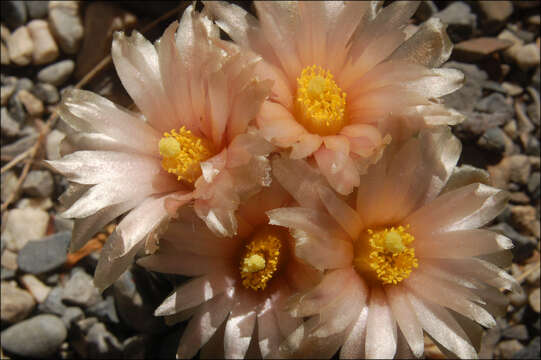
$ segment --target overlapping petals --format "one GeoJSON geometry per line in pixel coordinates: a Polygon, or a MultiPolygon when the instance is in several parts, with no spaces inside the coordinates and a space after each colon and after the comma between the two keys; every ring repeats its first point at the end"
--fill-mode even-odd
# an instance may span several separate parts
{"type": "Polygon", "coordinates": [[[367,167],[379,159],[384,148],[391,140],[384,125],[388,120],[405,122],[417,130],[423,127],[445,124],[455,124],[463,119],[456,113],[437,103],[439,98],[456,90],[462,85],[463,77],[460,72],[450,69],[435,69],[448,59],[453,46],[446,34],[444,25],[436,18],[424,23],[414,35],[407,39],[403,29],[417,8],[418,2],[395,2],[381,9],[381,2],[255,2],[258,20],[238,6],[221,2],[209,2],[204,5],[216,18],[216,22],[238,44],[262,56],[264,60],[257,69],[261,76],[275,80],[271,97],[263,106],[257,118],[258,127],[265,138],[280,147],[291,149],[290,157],[299,159],[313,156],[321,172],[337,192],[347,195],[360,184],[359,176],[366,172],[367,167]],[[314,65],[330,71],[337,85],[346,95],[345,126],[331,134],[322,135],[305,127],[297,105],[298,83],[302,70],[314,65]]]}
{"type": "MultiPolygon", "coordinates": [[[[272,223],[289,227],[296,240],[297,256],[315,267],[325,269],[325,276],[319,285],[294,297],[289,307],[294,316],[311,316],[288,339],[282,349],[298,356],[325,357],[340,349],[340,358],[390,358],[396,355],[399,340],[405,341],[414,356],[421,357],[424,349],[423,331],[429,334],[437,344],[460,358],[475,358],[477,353],[472,343],[471,324],[464,327],[455,314],[460,314],[484,327],[495,326],[495,321],[489,310],[505,305],[505,298],[497,288],[520,290],[519,286],[511,276],[488,260],[496,254],[502,254],[512,247],[511,241],[504,236],[480,229],[502,211],[508,198],[505,192],[477,182],[447,190],[445,184],[453,184],[454,169],[460,153],[460,142],[445,128],[425,130],[402,145],[391,148],[367,174],[360,177],[361,183],[356,195],[343,200],[321,182],[311,182],[315,189],[311,201],[320,203],[319,209],[295,208],[274,209],[268,212],[272,223]],[[357,250],[366,230],[401,226],[406,227],[415,240],[412,244],[419,264],[405,279],[393,285],[378,280],[355,265],[361,255],[357,250]]],[[[282,167],[296,167],[292,160],[276,159],[282,167]]],[[[298,177],[296,187],[307,187],[306,181],[298,177]]],[[[290,178],[285,187],[289,192],[292,187],[290,178]]],[[[283,172],[276,176],[281,182],[283,172]]]]}
{"type": "Polygon", "coordinates": [[[130,263],[137,251],[156,240],[164,224],[175,215],[179,207],[192,202],[196,212],[214,233],[230,237],[238,231],[234,213],[241,200],[256,193],[260,188],[270,184],[270,166],[267,156],[275,147],[255,133],[252,123],[263,101],[269,94],[272,80],[259,80],[254,70],[261,58],[240,51],[236,46],[220,40],[218,28],[204,15],[197,13],[190,5],[179,22],[172,23],[155,45],[136,32],[129,36],[116,32],[112,47],[112,58],[121,81],[141,113],[132,112],[88,91],[73,90],[65,96],[59,110],[62,119],[74,129],[63,145],[66,157],[49,163],[72,182],[72,189],[63,198],[67,209],[63,215],[76,219],[71,246],[72,251],[79,249],[94,234],[106,224],[123,213],[129,212],[119,225],[103,251],[96,273],[96,285],[102,289],[111,284],[130,263]],[[164,133],[184,129],[212,148],[212,156],[200,162],[201,174],[192,184],[178,181],[175,175],[167,172],[162,162],[159,144],[164,133]]]}

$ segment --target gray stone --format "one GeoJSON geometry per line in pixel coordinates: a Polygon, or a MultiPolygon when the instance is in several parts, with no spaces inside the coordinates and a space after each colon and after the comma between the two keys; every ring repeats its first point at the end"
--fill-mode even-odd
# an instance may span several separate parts
{"type": "Polygon", "coordinates": [[[522,349],[514,353],[512,356],[513,359],[538,359],[541,349],[540,342],[540,338],[541,337],[537,336],[525,347],[522,349]]]}
{"type": "Polygon", "coordinates": [[[539,140],[535,137],[533,136],[529,136],[529,137],[526,148],[526,154],[529,155],[539,156],[541,153],[541,149],[539,140]]]}
{"type": "Polygon", "coordinates": [[[39,315],[32,318],[16,324],[1,332],[1,340],[2,348],[18,356],[34,358],[48,358],[53,356],[58,350],[67,337],[67,331],[62,320],[53,315],[39,315]]]}
{"type": "Polygon", "coordinates": [[[2,236],[6,242],[6,247],[13,251],[19,251],[25,246],[28,241],[42,238],[45,234],[49,219],[49,214],[43,210],[28,208],[23,209],[13,209],[8,211],[5,226],[2,232],[2,236]]]}
{"type": "Polygon", "coordinates": [[[25,319],[33,310],[36,304],[31,294],[24,290],[19,288],[14,282],[3,282],[1,284],[1,295],[0,310],[2,322],[15,323],[25,319]]]}
{"type": "Polygon", "coordinates": [[[119,324],[119,320],[115,306],[114,297],[110,295],[106,297],[106,299],[86,309],[86,313],[94,317],[98,318],[98,319],[103,322],[119,324]]]}
{"type": "MultiPolygon", "coordinates": [[[[534,195],[539,192],[540,184],[540,172],[534,172],[530,177],[527,185],[528,191],[531,195],[534,195]]],[[[534,198],[536,197],[535,195],[534,198]]]]}
{"type": "Polygon", "coordinates": [[[84,312],[78,307],[68,307],[68,309],[67,307],[62,315],[62,319],[67,329],[70,330],[71,326],[75,323],[85,318],[84,312]]]}
{"type": "Polygon", "coordinates": [[[27,19],[27,10],[23,1],[2,1],[1,6],[2,22],[6,23],[11,29],[17,28],[25,24],[27,19]]]}
{"type": "Polygon", "coordinates": [[[513,150],[514,147],[513,142],[506,134],[505,132],[498,127],[488,129],[479,139],[477,143],[480,147],[489,151],[500,153],[504,153],[510,154],[513,150]]]}
{"type": "Polygon", "coordinates": [[[522,350],[524,346],[518,341],[518,340],[514,339],[513,340],[509,340],[503,341],[498,344],[498,348],[499,348],[501,354],[501,358],[506,359],[511,359],[513,358],[513,354],[520,350],[522,350]]]}
{"type": "Polygon", "coordinates": [[[100,323],[95,323],[89,330],[86,337],[88,349],[87,349],[89,358],[97,359],[101,359],[122,358],[122,345],[114,335],[108,331],[104,324],[100,323]]]}
{"type": "Polygon", "coordinates": [[[39,304],[38,309],[41,313],[49,313],[61,316],[63,315],[67,308],[62,302],[62,298],[64,291],[62,287],[56,285],[51,291],[43,303],[39,304]]]}
{"type": "Polygon", "coordinates": [[[50,197],[54,189],[54,185],[53,178],[50,172],[46,170],[31,170],[28,174],[22,186],[23,192],[30,196],[39,197],[50,197]]]}
{"type": "Polygon", "coordinates": [[[62,266],[65,262],[69,244],[71,237],[71,232],[60,232],[36,241],[29,242],[19,251],[18,264],[20,269],[28,273],[39,274],[55,270],[62,266]]]}
{"type": "Polygon", "coordinates": [[[39,19],[44,18],[46,17],[48,13],[48,9],[49,1],[42,0],[40,1],[25,1],[29,17],[33,19],[39,19]]]}
{"type": "Polygon", "coordinates": [[[147,338],[141,335],[137,335],[126,339],[123,343],[124,353],[124,359],[142,359],[146,357],[147,338]]]}
{"type": "Polygon", "coordinates": [[[19,78],[21,79],[17,79],[15,90],[17,92],[21,90],[31,90],[34,85],[31,79],[27,78],[19,78]]]}
{"type": "Polygon", "coordinates": [[[11,85],[2,85],[0,89],[1,106],[3,107],[7,104],[9,99],[14,92],[15,90],[15,86],[11,85]]]}
{"type": "Polygon", "coordinates": [[[487,80],[488,76],[486,72],[480,69],[475,65],[451,61],[446,63],[443,67],[457,69],[464,73],[465,81],[463,87],[451,94],[445,96],[443,99],[446,105],[461,111],[472,111],[478,99],[480,99],[482,95],[482,83],[487,80]]]}
{"type": "Polygon", "coordinates": [[[79,49],[84,34],[84,30],[80,15],[80,3],[77,1],[49,1],[49,23],[54,36],[63,51],[68,54],[75,54],[79,49]]]}
{"type": "Polygon", "coordinates": [[[474,138],[481,135],[487,130],[501,126],[508,120],[508,116],[500,113],[492,114],[463,111],[463,115],[465,115],[465,120],[461,123],[455,126],[457,132],[463,139],[474,138]]]}
{"type": "Polygon", "coordinates": [[[74,64],[73,60],[64,60],[48,66],[44,68],[38,72],[37,77],[40,82],[49,83],[55,86],[61,85],[68,80],[73,72],[75,64],[74,64]]]}
{"type": "Polygon", "coordinates": [[[45,83],[39,83],[30,90],[34,95],[45,103],[51,105],[58,103],[60,99],[59,93],[55,86],[45,83]]]}
{"type": "Polygon", "coordinates": [[[22,103],[18,97],[16,96],[17,94],[17,89],[9,99],[8,102],[8,109],[9,113],[13,119],[22,125],[26,120],[27,116],[26,111],[25,111],[22,103]]]}
{"type": "Polygon", "coordinates": [[[465,3],[456,1],[450,4],[443,10],[435,14],[434,16],[441,19],[443,23],[448,24],[448,32],[453,42],[457,42],[471,35],[476,25],[477,19],[476,15],[471,12],[470,6],[465,3]]]}
{"type": "Polygon", "coordinates": [[[20,124],[13,119],[5,107],[2,107],[1,110],[1,123],[0,121],[1,126],[1,130],[2,134],[4,134],[8,136],[17,136],[20,130],[20,124]]]}
{"type": "Polygon", "coordinates": [[[502,331],[502,336],[505,338],[510,339],[514,339],[522,341],[527,340],[529,336],[528,335],[528,331],[526,326],[522,324],[518,324],[507,328],[502,331]]]}
{"type": "Polygon", "coordinates": [[[62,299],[65,304],[80,306],[84,308],[87,308],[100,302],[102,298],[98,290],[93,284],[92,277],[83,270],[76,267],[72,272],[69,281],[65,284],[64,294],[62,299]]]}
{"type": "Polygon", "coordinates": [[[64,218],[58,215],[56,215],[54,219],[54,226],[56,231],[59,232],[67,231],[71,232],[73,230],[74,224],[74,220],[64,218]]]}
{"type": "Polygon", "coordinates": [[[506,115],[510,117],[513,115],[514,111],[511,103],[507,101],[505,97],[501,94],[497,93],[493,93],[483,98],[477,103],[475,105],[474,109],[478,111],[492,114],[497,113],[501,113],[506,115]]]}

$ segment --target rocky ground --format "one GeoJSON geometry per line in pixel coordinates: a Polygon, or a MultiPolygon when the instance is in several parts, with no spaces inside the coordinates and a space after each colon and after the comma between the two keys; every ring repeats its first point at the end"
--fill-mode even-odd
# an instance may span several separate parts
{"type": "MultiPolygon", "coordinates": [[[[144,2],[125,1],[114,3],[64,1],[60,2],[3,1],[1,33],[1,209],[2,213],[1,254],[1,357],[122,358],[173,357],[184,323],[168,326],[160,319],[152,317],[153,310],[179,280],[133,268],[101,295],[91,283],[99,250],[114,224],[108,226],[77,253],[66,255],[73,223],[56,215],[63,210],[57,199],[66,187],[66,181],[40,160],[59,158],[60,142],[69,129],[53,115],[64,90],[77,86],[94,91],[128,107],[130,103],[107,59],[113,30],[147,28],[146,36],[155,40],[170,21],[178,17],[178,11],[162,22],[150,23],[179,5],[173,2],[144,2]],[[85,78],[104,57],[104,69],[85,78]]],[[[451,59],[445,66],[460,69],[466,76],[465,87],[445,100],[448,104],[464,113],[468,119],[453,130],[465,145],[461,163],[483,168],[482,178],[490,173],[493,185],[511,191],[511,200],[507,208],[489,227],[514,240],[513,263],[508,270],[522,285],[524,294],[509,294],[510,303],[496,328],[485,331],[481,348],[481,358],[539,358],[540,310],[540,113],[539,2],[518,1],[472,2],[423,1],[409,28],[413,32],[420,23],[433,15],[445,21],[456,48],[451,59]]],[[[427,340],[426,357],[441,358],[442,354],[427,340]]]]}

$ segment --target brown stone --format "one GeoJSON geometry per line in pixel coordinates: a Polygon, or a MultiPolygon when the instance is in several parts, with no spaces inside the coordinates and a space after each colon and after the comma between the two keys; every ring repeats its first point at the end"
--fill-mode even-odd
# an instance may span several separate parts
{"type": "Polygon", "coordinates": [[[481,11],[485,17],[489,22],[493,21],[494,22],[503,23],[513,12],[513,5],[511,1],[504,1],[500,0],[498,1],[479,1],[478,4],[481,11]]]}
{"type": "Polygon", "coordinates": [[[530,206],[517,205],[511,207],[511,220],[515,227],[527,233],[536,236],[538,239],[540,236],[540,223],[537,216],[536,211],[534,207],[530,206]]]}
{"type": "Polygon", "coordinates": [[[34,46],[33,42],[27,27],[22,26],[15,30],[11,35],[7,44],[10,60],[17,65],[22,66],[30,64],[32,57],[34,46]]]}
{"type": "Polygon", "coordinates": [[[30,116],[35,117],[40,117],[43,113],[44,109],[42,101],[35,97],[33,94],[26,90],[20,90],[17,94],[18,99],[19,99],[30,116]]]}
{"type": "Polygon", "coordinates": [[[508,182],[511,181],[521,184],[526,185],[529,179],[532,166],[528,157],[524,155],[512,155],[503,158],[501,162],[493,166],[488,166],[487,169],[491,176],[492,182],[494,186],[503,189],[507,189],[508,182]]]}
{"type": "Polygon", "coordinates": [[[50,31],[48,22],[46,20],[33,20],[27,24],[31,36],[34,42],[33,61],[34,64],[39,65],[49,63],[55,60],[59,54],[59,49],[50,31]]]}
{"type": "Polygon", "coordinates": [[[110,52],[113,32],[119,30],[128,30],[135,27],[137,19],[134,15],[119,8],[115,4],[108,2],[90,2],[85,10],[84,31],[85,35],[82,46],[77,58],[75,74],[76,79],[80,79],[85,75],[110,52]]]}
{"type": "Polygon", "coordinates": [[[460,42],[454,48],[454,56],[458,59],[465,61],[477,61],[485,58],[495,52],[505,50],[514,44],[511,41],[503,39],[488,37],[481,37],[460,42]]]}

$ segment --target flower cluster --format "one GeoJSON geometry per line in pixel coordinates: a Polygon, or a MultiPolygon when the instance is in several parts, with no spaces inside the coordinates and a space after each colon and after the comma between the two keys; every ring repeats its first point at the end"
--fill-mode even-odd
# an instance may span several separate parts
{"type": "Polygon", "coordinates": [[[476,357],[479,329],[496,325],[491,313],[506,304],[500,289],[517,290],[517,283],[501,267],[509,260],[510,239],[481,228],[504,208],[507,194],[480,182],[469,167],[456,167],[462,146],[448,128],[462,120],[461,114],[444,106],[440,98],[460,88],[464,78],[458,70],[437,68],[450,57],[452,46],[439,19],[429,19],[409,38],[404,30],[419,3],[399,0],[383,8],[380,1],[341,2],[254,2],[257,18],[234,4],[211,1],[199,12],[189,5],[179,22],[172,23],[154,45],[139,34],[115,34],[111,53],[119,77],[140,112],[126,110],[91,92],[74,90],[65,96],[59,114],[75,131],[66,139],[67,156],[49,163],[67,177],[71,185],[61,200],[67,209],[63,215],[76,219],[70,250],[76,250],[107,223],[125,214],[102,250],[95,275],[95,285],[102,290],[111,284],[135,261],[149,270],[194,277],[176,289],[155,312],[172,323],[190,319],[178,346],[178,357],[190,358],[200,351],[201,357],[290,357],[329,358],[339,350],[341,358],[386,358],[423,355],[425,333],[448,354],[464,358],[476,357]],[[220,40],[221,28],[233,41],[220,40]]]}

